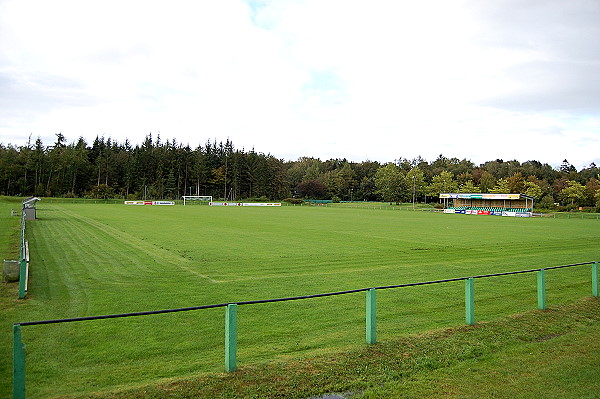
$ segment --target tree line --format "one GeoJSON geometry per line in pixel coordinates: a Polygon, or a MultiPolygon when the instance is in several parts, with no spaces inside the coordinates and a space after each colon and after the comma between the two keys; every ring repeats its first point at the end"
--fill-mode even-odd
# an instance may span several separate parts
{"type": "Polygon", "coordinates": [[[466,159],[451,158],[441,155],[431,162],[419,157],[412,159],[400,158],[387,164],[374,161],[351,162],[345,159],[322,160],[311,157],[302,157],[296,160],[285,160],[254,150],[237,149],[231,141],[209,141],[195,148],[179,143],[175,139],[163,141],[159,136],[147,135],[143,142],[134,146],[127,140],[119,142],[110,138],[98,137],[90,144],[81,138],[70,143],[59,132],[53,145],[45,145],[40,138],[21,146],[0,144],[0,193],[9,196],[40,196],[137,199],[180,199],[182,195],[210,195],[216,198],[232,201],[255,198],[282,200],[289,198],[329,199],[337,201],[437,202],[441,192],[523,193],[535,197],[541,208],[550,209],[559,204],[569,209],[579,207],[600,207],[600,169],[593,163],[579,171],[565,159],[558,168],[537,161],[495,160],[478,165],[466,159]]]}

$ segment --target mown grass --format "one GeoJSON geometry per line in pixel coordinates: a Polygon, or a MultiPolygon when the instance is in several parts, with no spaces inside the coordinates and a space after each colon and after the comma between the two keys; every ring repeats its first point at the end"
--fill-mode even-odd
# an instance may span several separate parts
{"type": "Polygon", "coordinates": [[[600,344],[597,331],[600,321],[600,301],[596,298],[587,298],[570,304],[542,311],[531,311],[472,326],[462,326],[395,338],[370,346],[329,355],[257,366],[247,366],[237,372],[228,374],[222,373],[176,380],[117,392],[92,394],[74,397],[99,399],[138,398],[305,398],[321,396],[325,393],[334,393],[354,399],[367,398],[506,398],[556,398],[589,399],[596,398],[599,388],[600,344]]]}
{"type": "MultiPolygon", "coordinates": [[[[524,219],[317,207],[247,208],[179,207],[130,207],[119,205],[44,204],[38,203],[38,220],[27,223],[32,258],[30,292],[25,302],[10,298],[11,285],[2,285],[6,309],[2,316],[2,374],[10,376],[10,328],[13,322],[161,309],[301,295],[584,262],[598,259],[599,224],[593,220],[524,219]]],[[[129,388],[176,377],[209,375],[223,371],[223,309],[217,309],[156,316],[22,328],[27,349],[27,385],[30,398],[129,388]]],[[[295,362],[307,357],[357,349],[364,345],[364,293],[339,297],[239,307],[238,359],[241,368],[273,362],[295,362]]],[[[384,343],[399,336],[464,324],[464,286],[461,282],[378,292],[378,339],[384,343]]],[[[480,280],[476,281],[476,318],[479,323],[535,308],[535,274],[480,280]]],[[[590,294],[589,266],[547,272],[548,305],[564,304],[590,294]]],[[[10,379],[2,379],[1,393],[10,392],[10,379]]],[[[1,217],[2,224],[13,220],[1,217]]]]}

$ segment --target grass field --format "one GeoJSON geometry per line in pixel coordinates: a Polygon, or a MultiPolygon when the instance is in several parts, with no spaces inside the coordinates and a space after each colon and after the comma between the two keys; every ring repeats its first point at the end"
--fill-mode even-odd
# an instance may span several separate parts
{"type": "Polygon", "coordinates": [[[600,365],[600,341],[597,333],[600,320],[600,300],[589,297],[541,312],[534,310],[475,325],[449,328],[408,336],[401,336],[372,345],[361,347],[335,354],[282,362],[248,366],[236,373],[218,373],[179,379],[116,392],[85,395],[80,398],[93,399],[236,398],[267,398],[300,399],[323,397],[323,393],[343,393],[345,399],[427,399],[438,398],[451,399],[484,398],[507,399],[596,399],[600,390],[600,381],[597,376],[600,365]]]}
{"type": "MultiPolygon", "coordinates": [[[[30,292],[26,301],[16,301],[16,286],[2,285],[1,355],[0,373],[11,376],[11,327],[14,322],[141,311],[292,296],[493,273],[598,260],[599,225],[597,220],[482,217],[404,211],[326,207],[228,208],[200,206],[184,207],[131,207],[107,204],[50,204],[38,203],[38,220],[26,224],[31,254],[30,292]]],[[[223,308],[174,314],[22,328],[27,349],[27,397],[46,397],[127,388],[169,379],[223,371],[223,308]]],[[[364,346],[364,292],[336,297],[240,307],[238,311],[238,365],[242,367],[333,353],[364,346]]],[[[383,342],[405,335],[464,324],[464,283],[458,283],[378,291],[378,340],[383,342]]],[[[536,308],[535,273],[476,280],[476,321],[488,321],[536,308]]],[[[584,266],[547,272],[548,305],[561,305],[590,295],[590,267],[584,266]]],[[[16,256],[13,235],[19,220],[8,216],[15,203],[0,202],[0,218],[5,236],[5,257],[16,256]]],[[[0,393],[7,397],[11,387],[10,378],[1,378],[0,393]]]]}

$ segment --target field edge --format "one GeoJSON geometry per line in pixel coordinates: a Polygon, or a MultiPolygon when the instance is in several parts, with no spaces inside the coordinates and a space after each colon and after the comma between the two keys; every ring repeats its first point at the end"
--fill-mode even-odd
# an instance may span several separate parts
{"type": "MultiPolygon", "coordinates": [[[[530,361],[532,351],[565,353],[570,351],[571,339],[578,336],[580,341],[594,344],[577,350],[590,366],[600,365],[600,344],[597,338],[597,330],[600,320],[600,298],[588,297],[568,304],[550,308],[544,311],[529,311],[474,325],[446,328],[388,340],[346,352],[297,360],[270,362],[266,364],[246,366],[233,373],[218,373],[183,379],[173,379],[159,383],[115,391],[101,392],[80,396],[60,396],[60,398],[167,398],[219,397],[236,398],[256,397],[267,398],[312,398],[335,392],[342,393],[344,397],[361,398],[406,397],[415,398],[442,397],[465,397],[464,389],[475,390],[479,389],[484,396],[494,384],[495,374],[504,372],[493,368],[510,358],[510,362],[518,365],[518,373],[510,381],[535,374],[543,380],[546,367],[556,367],[555,363],[546,365],[530,361]],[[483,372],[477,386],[463,380],[464,370],[474,367],[483,372]]],[[[573,385],[571,392],[586,390],[597,392],[600,387],[600,382],[575,375],[562,379],[573,385]]],[[[531,397],[543,397],[543,384],[538,387],[528,387],[527,394],[531,397]]],[[[510,398],[515,394],[496,386],[495,397],[510,398]]],[[[478,397],[478,391],[472,391],[468,397],[478,397]]],[[[578,373],[575,368],[565,373],[578,373]]]]}

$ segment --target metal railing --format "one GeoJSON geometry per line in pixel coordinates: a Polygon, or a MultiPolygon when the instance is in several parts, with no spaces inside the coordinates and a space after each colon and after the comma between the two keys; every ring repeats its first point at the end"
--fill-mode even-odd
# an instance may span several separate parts
{"type": "Polygon", "coordinates": [[[105,315],[69,318],[13,323],[13,342],[14,346],[13,363],[13,399],[25,399],[25,346],[22,341],[21,332],[22,327],[30,326],[121,318],[152,315],[218,308],[222,307],[226,308],[225,319],[225,371],[230,372],[237,370],[237,306],[250,305],[309,299],[320,298],[362,292],[366,292],[366,344],[373,344],[377,342],[376,333],[376,291],[381,290],[420,286],[461,281],[465,281],[465,324],[470,325],[475,324],[475,304],[474,281],[478,279],[537,272],[537,309],[542,310],[546,309],[546,271],[586,265],[592,265],[592,295],[598,297],[600,293],[599,286],[599,261],[586,262],[542,268],[446,279],[422,282],[382,286],[300,296],[205,305],[181,308],[105,315]]]}
{"type": "Polygon", "coordinates": [[[28,244],[26,240],[25,226],[26,226],[25,218],[25,214],[24,209],[21,214],[21,226],[20,243],[19,266],[19,282],[18,299],[24,299],[27,293],[28,287],[29,261],[29,255],[28,244]]]}

